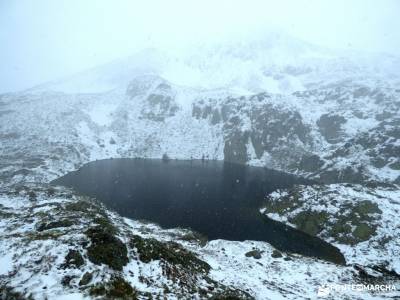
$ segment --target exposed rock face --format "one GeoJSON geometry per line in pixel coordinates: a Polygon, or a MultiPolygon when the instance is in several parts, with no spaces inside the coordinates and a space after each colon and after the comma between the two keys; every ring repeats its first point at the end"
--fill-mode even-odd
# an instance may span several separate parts
{"type": "Polygon", "coordinates": [[[246,257],[253,257],[255,259],[260,259],[262,257],[262,253],[258,250],[256,249],[251,251],[250,251],[246,253],[245,254],[246,257]]]}
{"type": "Polygon", "coordinates": [[[317,172],[324,164],[324,163],[320,158],[318,155],[312,154],[307,154],[303,155],[298,165],[299,169],[303,170],[306,172],[317,172]]]}
{"type": "Polygon", "coordinates": [[[292,110],[288,110],[283,107],[273,107],[266,105],[261,107],[253,108],[251,113],[252,129],[251,139],[254,147],[257,158],[261,158],[264,152],[274,152],[281,148],[286,148],[300,141],[301,144],[306,145],[311,142],[310,129],[303,121],[301,115],[296,111],[292,110]]]}
{"type": "Polygon", "coordinates": [[[65,268],[69,268],[73,267],[78,268],[84,265],[84,260],[80,252],[76,250],[70,249],[68,253],[65,258],[65,262],[62,266],[65,268]]]}
{"type": "Polygon", "coordinates": [[[283,256],[282,253],[277,250],[274,250],[271,255],[271,257],[276,258],[281,258],[283,256]]]}
{"type": "Polygon", "coordinates": [[[161,85],[156,88],[164,93],[155,94],[151,94],[147,97],[145,106],[143,107],[141,112],[144,117],[151,120],[161,122],[165,120],[165,118],[174,116],[178,109],[178,106],[174,102],[173,94],[171,96],[169,93],[171,89],[168,85],[161,85]]]}
{"type": "Polygon", "coordinates": [[[318,126],[321,133],[323,135],[327,142],[334,144],[339,142],[342,141],[343,130],[342,129],[342,124],[346,123],[346,119],[343,116],[331,114],[325,114],[321,116],[317,122],[317,126],[318,126]]]}
{"type": "Polygon", "coordinates": [[[359,260],[361,253],[365,252],[377,258],[384,264],[390,264],[393,268],[397,268],[396,259],[390,255],[395,243],[393,238],[398,230],[398,219],[393,216],[399,209],[399,203],[393,200],[399,192],[397,188],[372,188],[354,184],[334,184],[332,185],[298,186],[292,189],[277,191],[267,197],[263,211],[269,217],[290,224],[296,228],[309,234],[320,237],[339,247],[344,253],[349,263],[359,260]]]}
{"type": "MultiPolygon", "coordinates": [[[[327,183],[346,182],[360,183],[370,180],[382,180],[376,178],[376,169],[389,168],[393,170],[399,170],[399,157],[394,153],[400,153],[400,149],[398,144],[400,123],[398,117],[400,113],[398,95],[392,88],[377,87],[373,89],[355,84],[347,83],[318,88],[284,97],[275,95],[261,94],[249,97],[229,97],[221,99],[203,99],[194,103],[192,109],[192,116],[197,119],[208,119],[210,126],[220,126],[224,136],[224,159],[240,163],[251,163],[256,160],[279,169],[298,173],[327,183]],[[316,112],[312,102],[321,107],[316,112]],[[312,119],[307,109],[313,112],[312,119]],[[289,98],[291,104],[286,103],[289,98]]],[[[394,181],[397,177],[393,171],[386,180],[394,181]]]]}
{"type": "Polygon", "coordinates": [[[143,80],[134,81],[128,86],[127,93],[131,100],[136,102],[141,101],[135,104],[141,106],[140,117],[159,122],[163,122],[166,118],[174,116],[179,109],[178,105],[175,102],[176,93],[168,83],[162,79],[157,77],[144,77],[143,80]]]}
{"type": "Polygon", "coordinates": [[[89,284],[93,278],[93,274],[89,272],[85,272],[87,273],[84,273],[80,281],[79,282],[79,286],[83,286],[89,284]]]}
{"type": "Polygon", "coordinates": [[[192,253],[188,251],[178,244],[173,242],[165,243],[160,242],[154,239],[145,239],[137,235],[133,235],[130,241],[130,246],[136,249],[138,253],[140,260],[145,263],[148,263],[154,260],[155,261],[161,260],[172,265],[177,265],[183,268],[187,269],[188,272],[203,272],[208,273],[211,267],[206,263],[198,258],[192,253]]]}
{"type": "Polygon", "coordinates": [[[247,151],[247,146],[249,139],[249,132],[240,133],[242,132],[232,132],[226,136],[224,147],[224,160],[237,163],[246,164],[249,159],[247,151]]]}
{"type": "Polygon", "coordinates": [[[60,93],[18,94],[3,95],[0,111],[8,111],[1,118],[2,161],[0,166],[3,179],[40,177],[50,167],[54,170],[75,168],[83,163],[94,159],[114,157],[161,157],[165,152],[172,158],[203,158],[223,159],[234,162],[262,165],[294,173],[328,183],[343,182],[358,183],[368,181],[392,183],[399,177],[400,95],[395,89],[373,80],[369,86],[350,81],[320,85],[308,90],[287,95],[260,93],[249,97],[221,91],[201,91],[175,86],[156,76],[142,76],[133,80],[125,93],[68,95],[60,93]],[[55,109],[48,109],[55,100],[60,102],[55,109]],[[109,110],[96,110],[97,105],[104,106],[109,110]]]}
{"type": "Polygon", "coordinates": [[[110,268],[121,271],[124,266],[129,262],[128,256],[128,252],[127,248],[121,240],[114,236],[112,232],[110,232],[105,228],[99,227],[89,228],[86,232],[87,236],[91,239],[91,244],[87,250],[89,260],[95,264],[99,265],[104,264],[108,265],[110,268]]]}
{"type": "Polygon", "coordinates": [[[312,141],[310,134],[310,128],[304,123],[300,114],[291,107],[287,107],[272,99],[272,96],[264,93],[249,97],[239,97],[235,98],[231,97],[219,100],[211,99],[199,101],[193,105],[192,115],[198,119],[207,119],[210,125],[216,125],[222,122],[222,130],[224,137],[224,159],[231,162],[244,163],[248,163],[253,159],[260,159],[266,154],[271,156],[273,162],[281,168],[286,168],[292,163],[296,161],[309,145],[312,141]],[[285,159],[281,159],[284,155],[285,159]]]}

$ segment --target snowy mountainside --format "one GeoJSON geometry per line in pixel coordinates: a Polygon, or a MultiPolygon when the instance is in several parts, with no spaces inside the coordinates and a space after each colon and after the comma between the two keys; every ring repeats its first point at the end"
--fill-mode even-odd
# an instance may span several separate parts
{"type": "Polygon", "coordinates": [[[155,48],[145,49],[129,57],[117,60],[72,76],[41,85],[28,90],[32,92],[53,91],[72,93],[96,93],[125,88],[134,77],[146,74],[160,76],[175,85],[187,86],[204,89],[228,89],[235,90],[242,94],[265,92],[287,94],[297,91],[304,90],[345,80],[360,80],[365,82],[369,79],[378,79],[398,85],[400,61],[398,57],[382,54],[367,53],[352,51],[326,49],[295,38],[283,32],[267,32],[257,34],[251,37],[237,37],[214,42],[196,43],[192,45],[165,49],[155,48]]]}
{"type": "MultiPolygon", "coordinates": [[[[58,92],[26,93],[2,96],[1,108],[2,150],[5,161],[17,155],[21,158],[28,155],[24,162],[35,160],[34,167],[38,170],[55,176],[91,160],[114,157],[147,157],[160,158],[165,152],[172,158],[184,159],[197,158],[224,159],[236,162],[263,165],[330,183],[339,182],[364,182],[368,181],[394,183],[399,181],[399,154],[400,90],[387,87],[379,82],[368,86],[350,83],[342,83],[286,95],[263,93],[247,96],[241,96],[230,90],[202,90],[174,85],[157,76],[149,75],[138,77],[132,80],[125,93],[118,90],[100,94],[67,94],[58,92]],[[60,167],[66,171],[59,172],[60,167]],[[61,165],[69,162],[69,166],[61,165]],[[46,171],[50,166],[51,172],[46,171]]],[[[29,175],[31,167],[22,167],[15,176],[29,175]]],[[[12,174],[9,163],[4,163],[3,173],[12,174]]]]}

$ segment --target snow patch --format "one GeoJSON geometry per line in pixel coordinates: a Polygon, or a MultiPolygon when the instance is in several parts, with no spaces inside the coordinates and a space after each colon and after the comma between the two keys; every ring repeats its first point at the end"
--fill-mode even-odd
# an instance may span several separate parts
{"type": "Polygon", "coordinates": [[[99,125],[100,126],[108,126],[112,123],[113,119],[113,113],[117,107],[117,104],[104,103],[100,103],[93,106],[90,110],[86,111],[89,115],[92,121],[99,125]]]}

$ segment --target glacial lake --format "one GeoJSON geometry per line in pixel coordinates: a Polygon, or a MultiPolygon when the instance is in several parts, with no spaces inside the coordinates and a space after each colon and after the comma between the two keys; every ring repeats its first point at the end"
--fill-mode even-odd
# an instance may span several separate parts
{"type": "Polygon", "coordinates": [[[111,209],[126,217],[154,222],[165,228],[190,228],[206,236],[209,240],[222,239],[240,241],[247,240],[266,241],[279,250],[320,258],[338,263],[344,263],[344,258],[337,248],[321,240],[264,216],[258,211],[267,194],[279,188],[288,188],[296,184],[310,184],[307,180],[284,173],[260,167],[253,167],[218,161],[186,160],[136,159],[109,159],[88,163],[78,170],[70,173],[51,183],[71,187],[79,193],[98,199],[111,209]]]}

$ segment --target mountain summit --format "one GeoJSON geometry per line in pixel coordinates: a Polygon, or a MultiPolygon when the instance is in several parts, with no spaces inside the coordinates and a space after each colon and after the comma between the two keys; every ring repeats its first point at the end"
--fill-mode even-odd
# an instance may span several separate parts
{"type": "Polygon", "coordinates": [[[205,89],[228,89],[238,91],[245,94],[250,93],[264,92],[287,94],[297,91],[304,91],[322,83],[326,84],[341,80],[360,80],[373,78],[388,81],[399,80],[398,70],[400,66],[400,60],[392,56],[381,54],[363,53],[351,51],[326,49],[303,41],[281,32],[266,32],[253,37],[225,39],[216,42],[198,43],[186,46],[171,48],[164,50],[156,48],[145,49],[127,58],[119,59],[107,64],[87,70],[75,75],[35,87],[30,91],[43,91],[48,90],[75,93],[89,93],[102,92],[118,89],[125,89],[130,81],[137,76],[150,74],[160,76],[172,83],[177,85],[205,89]]]}

